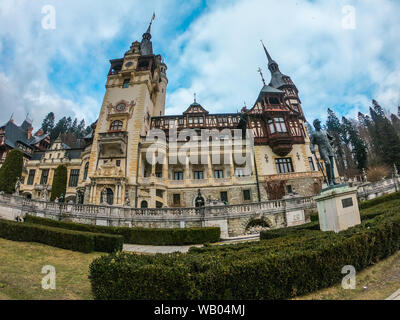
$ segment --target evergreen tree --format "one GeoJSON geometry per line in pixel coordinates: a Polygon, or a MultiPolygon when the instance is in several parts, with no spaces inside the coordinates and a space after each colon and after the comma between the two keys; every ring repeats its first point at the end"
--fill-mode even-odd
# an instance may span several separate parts
{"type": "Polygon", "coordinates": [[[370,109],[371,117],[374,124],[374,130],[372,131],[374,144],[374,148],[381,158],[383,162],[387,165],[391,167],[395,164],[397,165],[400,164],[400,139],[396,132],[396,131],[392,124],[386,116],[383,110],[375,100],[373,100],[374,107],[370,109]]]}
{"type": "Polygon", "coordinates": [[[69,132],[71,132],[76,135],[78,135],[78,122],[77,118],[75,118],[72,124],[70,130],[69,128],[69,132]]]}
{"type": "Polygon", "coordinates": [[[51,142],[52,141],[53,141],[61,134],[65,132],[66,132],[67,121],[66,117],[64,117],[59,120],[54,128],[50,133],[51,142]]]}
{"type": "Polygon", "coordinates": [[[352,152],[355,160],[357,164],[357,168],[360,170],[367,167],[367,150],[364,142],[361,138],[359,134],[356,129],[356,124],[350,121],[343,117],[342,120],[343,125],[343,129],[348,137],[348,141],[349,141],[352,147],[352,152]]]}
{"type": "Polygon", "coordinates": [[[61,195],[63,195],[65,199],[67,180],[67,167],[64,165],[59,165],[56,169],[54,175],[50,200],[53,201],[57,198],[60,198],[61,195]]]}
{"type": "Polygon", "coordinates": [[[18,178],[20,178],[22,174],[23,162],[23,152],[19,150],[15,149],[9,152],[0,170],[0,191],[4,191],[5,193],[12,194],[15,189],[15,184],[18,178]]]}
{"type": "Polygon", "coordinates": [[[85,125],[85,121],[86,120],[82,119],[77,128],[77,135],[80,139],[81,138],[84,136],[85,125]]]}
{"type": "Polygon", "coordinates": [[[328,117],[325,125],[328,133],[333,137],[333,145],[336,151],[338,170],[340,174],[343,174],[346,168],[344,157],[343,139],[342,139],[344,134],[342,126],[339,120],[334,112],[328,107],[328,117]]]}
{"type": "Polygon", "coordinates": [[[53,130],[55,123],[55,117],[53,112],[49,112],[51,113],[48,113],[44,120],[43,120],[41,128],[45,133],[49,133],[53,130]]]}

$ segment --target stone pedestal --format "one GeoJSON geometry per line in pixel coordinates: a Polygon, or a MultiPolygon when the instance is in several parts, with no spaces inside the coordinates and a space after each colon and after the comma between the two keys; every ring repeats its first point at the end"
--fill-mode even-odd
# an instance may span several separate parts
{"type": "Polygon", "coordinates": [[[305,214],[303,206],[301,202],[302,197],[298,195],[288,195],[282,198],[285,200],[286,204],[286,223],[287,227],[289,227],[301,225],[306,223],[305,216],[305,214]]]}
{"type": "Polygon", "coordinates": [[[320,229],[323,231],[333,231],[337,233],[344,230],[361,223],[358,205],[357,194],[357,188],[352,188],[345,186],[340,186],[323,191],[320,195],[314,198],[317,203],[319,217],[320,229]]]}

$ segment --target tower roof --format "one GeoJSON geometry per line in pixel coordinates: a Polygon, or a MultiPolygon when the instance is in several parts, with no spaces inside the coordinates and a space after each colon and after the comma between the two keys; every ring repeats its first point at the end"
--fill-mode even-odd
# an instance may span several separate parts
{"type": "Polygon", "coordinates": [[[283,79],[284,75],[280,72],[278,63],[274,60],[272,58],[261,39],[261,42],[268,60],[268,69],[270,70],[271,74],[271,80],[269,85],[273,87],[278,88],[286,84],[284,80],[283,79]]]}
{"type": "Polygon", "coordinates": [[[141,54],[144,55],[149,55],[153,54],[152,44],[151,39],[151,27],[153,22],[155,18],[155,13],[153,13],[153,15],[149,25],[146,31],[143,35],[142,41],[141,44],[141,54]]]}

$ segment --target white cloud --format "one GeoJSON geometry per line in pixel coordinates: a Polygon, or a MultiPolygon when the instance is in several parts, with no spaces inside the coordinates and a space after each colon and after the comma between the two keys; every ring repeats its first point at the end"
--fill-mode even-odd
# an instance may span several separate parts
{"type": "Polygon", "coordinates": [[[340,106],[346,115],[353,116],[359,111],[366,112],[372,98],[378,100],[382,106],[395,112],[400,100],[400,70],[398,38],[400,31],[397,14],[400,8],[400,3],[388,0],[362,0],[269,1],[263,0],[209,1],[207,9],[182,32],[185,22],[204,1],[196,0],[182,2],[177,0],[141,1],[119,0],[100,2],[92,0],[50,1],[29,1],[1,0],[0,8],[0,122],[5,122],[13,111],[17,121],[22,121],[28,111],[38,123],[51,109],[58,118],[64,115],[82,117],[88,122],[96,120],[102,100],[109,59],[121,57],[132,41],[140,39],[154,10],[157,17],[152,29],[154,50],[164,54],[168,67],[169,86],[167,98],[167,113],[178,114],[184,111],[193,100],[193,93],[197,92],[198,102],[211,112],[237,112],[246,101],[247,106],[252,106],[262,86],[257,70],[260,65],[263,69],[265,78],[269,80],[266,59],[259,40],[263,39],[272,56],[279,64],[282,72],[292,77],[299,90],[306,116],[310,121],[316,117],[326,117],[326,108],[340,106]],[[41,7],[51,3],[56,7],[57,30],[42,30],[41,25],[41,7]],[[357,27],[354,31],[342,29],[342,7],[348,4],[356,6],[357,27]]]}
{"type": "Polygon", "coordinates": [[[191,103],[193,91],[198,93],[200,103],[212,112],[234,112],[242,106],[244,100],[251,106],[262,86],[261,80],[256,71],[259,65],[263,67],[264,75],[268,82],[270,77],[265,56],[259,41],[263,39],[272,56],[279,64],[282,72],[292,77],[299,90],[306,116],[310,120],[316,117],[326,118],[326,108],[347,104],[349,109],[344,111],[345,115],[354,116],[357,109],[366,113],[373,97],[383,105],[394,111],[400,102],[400,84],[399,80],[400,68],[398,38],[400,28],[397,19],[400,4],[390,1],[296,1],[281,1],[247,0],[237,1],[228,7],[215,2],[207,13],[194,22],[187,31],[176,40],[174,47],[184,47],[175,66],[170,66],[169,75],[171,81],[178,81],[190,73],[191,79],[188,86],[170,94],[167,100],[167,112],[176,113],[191,103]],[[355,4],[357,28],[353,30],[342,29],[342,7],[348,4],[355,4]]]}

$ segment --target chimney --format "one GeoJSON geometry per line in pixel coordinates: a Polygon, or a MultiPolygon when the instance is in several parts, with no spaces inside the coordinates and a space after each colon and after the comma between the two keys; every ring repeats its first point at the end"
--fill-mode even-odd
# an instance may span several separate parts
{"type": "Polygon", "coordinates": [[[30,140],[32,136],[33,127],[30,127],[27,131],[27,139],[30,140]]]}

